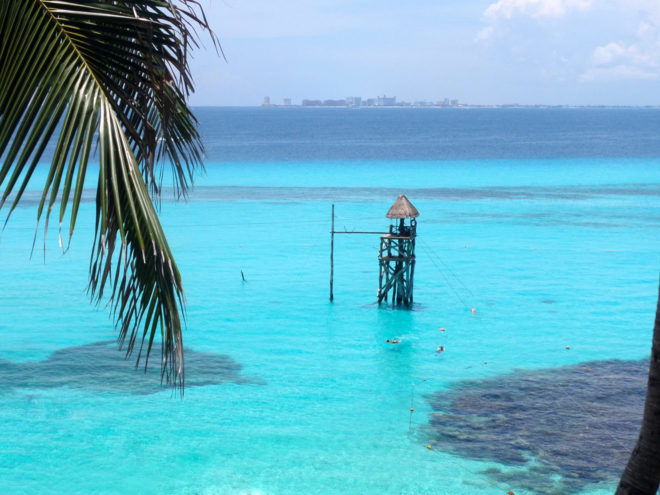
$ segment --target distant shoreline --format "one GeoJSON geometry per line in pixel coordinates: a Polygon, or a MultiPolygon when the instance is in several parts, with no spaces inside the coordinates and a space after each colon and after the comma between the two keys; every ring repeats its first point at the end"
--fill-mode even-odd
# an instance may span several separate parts
{"type": "Polygon", "coordinates": [[[345,109],[357,110],[402,109],[425,109],[444,110],[467,109],[614,109],[660,109],[660,105],[540,105],[505,104],[499,105],[493,105],[463,104],[455,106],[441,106],[431,105],[425,106],[421,105],[363,106],[358,107],[352,106],[299,105],[276,105],[192,105],[193,108],[245,108],[284,109],[326,109],[330,110],[345,109]]]}

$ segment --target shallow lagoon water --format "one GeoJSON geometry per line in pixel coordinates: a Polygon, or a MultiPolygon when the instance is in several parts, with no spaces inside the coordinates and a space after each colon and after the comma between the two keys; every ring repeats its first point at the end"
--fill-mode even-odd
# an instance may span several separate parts
{"type": "MultiPolygon", "coordinates": [[[[612,359],[639,360],[648,357],[658,278],[660,162],[652,157],[611,158],[394,160],[266,161],[258,159],[224,162],[212,155],[187,203],[163,201],[162,220],[184,278],[187,301],[186,346],[203,356],[224,356],[236,376],[186,390],[183,401],[167,390],[142,395],[126,389],[92,386],[79,376],[86,369],[54,369],[62,386],[52,387],[52,377],[6,384],[0,396],[0,478],[7,493],[87,493],[274,494],[313,493],[473,494],[530,493],[529,483],[491,474],[514,469],[502,459],[474,458],[442,445],[430,429],[434,395],[473,380],[502,377],[519,369],[546,369],[612,359]],[[338,236],[335,247],[335,303],[328,303],[330,204],[336,203],[338,229],[381,230],[389,224],[384,215],[398,193],[404,191],[420,211],[414,310],[403,311],[375,305],[378,237],[338,236]],[[392,347],[384,341],[399,336],[403,343],[392,347]]],[[[70,252],[60,254],[55,228],[48,235],[45,265],[40,240],[30,261],[35,212],[29,202],[17,210],[1,238],[0,359],[18,367],[48,361],[51,354],[116,337],[105,309],[90,306],[85,293],[94,204],[85,202],[70,252]]],[[[580,494],[611,493],[614,485],[609,481],[582,485],[580,494]]],[[[142,390],[143,373],[121,365],[110,372],[134,374],[135,390],[142,390]]],[[[91,375],[113,354],[88,362],[91,375]]]]}

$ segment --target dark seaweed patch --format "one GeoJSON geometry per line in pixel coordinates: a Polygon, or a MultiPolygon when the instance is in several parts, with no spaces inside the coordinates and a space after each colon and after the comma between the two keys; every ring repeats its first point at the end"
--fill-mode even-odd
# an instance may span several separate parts
{"type": "Polygon", "coordinates": [[[493,468],[482,473],[496,481],[534,494],[553,495],[577,493],[589,485],[616,483],[634,445],[641,422],[649,360],[633,361],[611,360],[545,370],[525,370],[486,380],[461,382],[450,391],[437,392],[428,398],[435,412],[430,417],[431,436],[438,446],[463,457],[492,461],[514,467],[504,470],[493,468]]]}
{"type": "MultiPolygon", "coordinates": [[[[146,373],[143,367],[136,369],[133,358],[125,359],[123,353],[118,352],[116,343],[112,341],[104,341],[81,346],[69,347],[55,351],[46,361],[19,363],[0,360],[0,381],[10,388],[28,388],[47,389],[61,387],[67,387],[89,389],[101,392],[124,393],[138,395],[152,394],[167,389],[161,383],[158,362],[158,350],[151,358],[151,363],[146,373]]],[[[185,352],[186,388],[218,384],[226,382],[243,383],[255,383],[240,374],[241,365],[226,355],[198,352],[186,348],[185,352]]]]}

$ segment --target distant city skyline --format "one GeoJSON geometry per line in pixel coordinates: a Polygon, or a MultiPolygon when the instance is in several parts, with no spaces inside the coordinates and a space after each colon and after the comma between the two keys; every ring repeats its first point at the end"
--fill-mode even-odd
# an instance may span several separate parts
{"type": "Polygon", "coordinates": [[[339,98],[311,99],[307,98],[297,101],[292,98],[283,98],[281,102],[276,101],[266,95],[260,104],[246,105],[237,106],[256,107],[256,106],[278,108],[304,107],[313,108],[318,107],[339,108],[389,108],[393,107],[400,108],[521,108],[652,108],[660,108],[660,104],[656,105],[650,104],[645,105],[589,104],[527,104],[515,102],[490,104],[476,104],[468,102],[462,102],[456,99],[445,98],[440,100],[424,100],[406,101],[384,95],[379,97],[371,98],[353,97],[339,98]]]}
{"type": "Polygon", "coordinates": [[[398,107],[421,106],[454,107],[459,106],[459,100],[447,98],[433,101],[429,100],[417,100],[412,102],[403,100],[397,100],[397,96],[391,96],[383,95],[369,98],[363,98],[360,96],[350,96],[343,98],[333,98],[318,99],[312,98],[304,98],[297,102],[292,98],[283,98],[281,103],[272,100],[269,96],[265,96],[261,105],[263,107],[278,106],[287,107],[293,106],[314,107],[398,107]]]}
{"type": "Polygon", "coordinates": [[[229,0],[225,2],[202,1],[210,22],[219,36],[227,61],[217,55],[203,34],[201,40],[204,46],[193,54],[192,73],[198,90],[191,98],[191,105],[258,106],[266,94],[279,103],[288,98],[299,102],[308,97],[343,98],[347,95],[396,95],[402,101],[438,101],[448,97],[476,105],[510,104],[643,106],[660,104],[660,3],[656,0],[447,0],[442,2],[423,0],[410,4],[389,2],[332,0],[229,0]]]}

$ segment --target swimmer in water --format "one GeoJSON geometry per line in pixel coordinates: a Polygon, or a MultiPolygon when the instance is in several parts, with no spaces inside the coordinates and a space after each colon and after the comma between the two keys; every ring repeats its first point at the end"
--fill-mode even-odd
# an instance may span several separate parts
{"type": "Polygon", "coordinates": [[[386,342],[392,344],[397,344],[401,342],[401,339],[387,339],[386,342]]]}
{"type": "Polygon", "coordinates": [[[438,347],[436,351],[436,353],[440,353],[444,351],[445,349],[446,348],[442,345],[438,346],[438,347]]]}

